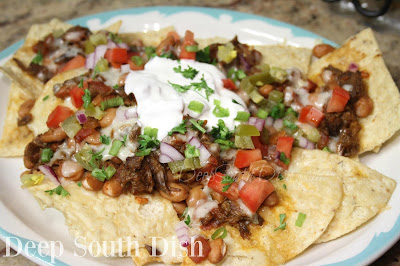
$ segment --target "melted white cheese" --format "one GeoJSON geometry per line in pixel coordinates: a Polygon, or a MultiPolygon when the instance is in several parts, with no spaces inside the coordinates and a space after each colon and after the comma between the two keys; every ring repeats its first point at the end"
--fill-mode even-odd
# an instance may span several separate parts
{"type": "Polygon", "coordinates": [[[239,122],[234,121],[238,111],[245,111],[245,104],[239,96],[230,90],[224,89],[222,81],[226,76],[214,66],[210,64],[202,63],[191,60],[182,60],[178,61],[165,58],[155,57],[146,64],[144,71],[131,71],[126,79],[125,90],[127,94],[133,93],[137,102],[138,108],[139,121],[142,125],[142,129],[147,126],[158,129],[158,139],[161,140],[165,137],[171,129],[181,123],[184,115],[189,115],[198,119],[207,120],[207,124],[206,129],[210,131],[212,127],[217,125],[219,119],[224,120],[226,126],[232,130],[239,122]],[[182,93],[177,92],[170,83],[177,84],[184,86],[193,83],[200,83],[202,76],[209,87],[214,90],[207,101],[204,89],[197,92],[191,89],[186,92],[182,93]],[[186,78],[180,73],[176,73],[173,69],[180,66],[183,71],[189,66],[199,71],[193,80],[186,78]],[[219,100],[221,107],[229,109],[229,116],[221,118],[215,116],[213,113],[215,107],[214,100],[219,100]],[[193,100],[200,102],[204,105],[201,115],[188,109],[188,105],[193,100]],[[234,100],[241,104],[232,103],[234,100]]]}

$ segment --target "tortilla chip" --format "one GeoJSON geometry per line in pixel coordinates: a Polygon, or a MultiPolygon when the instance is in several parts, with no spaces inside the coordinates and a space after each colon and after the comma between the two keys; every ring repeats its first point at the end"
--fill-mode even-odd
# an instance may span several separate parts
{"type": "MultiPolygon", "coordinates": [[[[333,176],[324,176],[322,172],[320,176],[314,176],[311,179],[309,174],[297,173],[288,172],[283,181],[276,178],[272,180],[279,197],[279,204],[272,208],[265,207],[258,212],[264,220],[263,226],[252,226],[250,240],[242,239],[237,229],[225,225],[230,235],[224,239],[227,245],[227,254],[221,263],[229,265],[275,265],[284,263],[301,253],[309,246],[317,240],[327,227],[339,206],[342,199],[342,187],[340,178],[333,176]],[[286,214],[285,218],[286,226],[285,230],[273,230],[279,226],[279,214],[286,214]],[[299,213],[304,213],[307,217],[302,227],[294,226],[299,213]],[[286,184],[286,189],[282,186],[286,184]]],[[[191,230],[191,235],[198,234],[203,234],[210,237],[214,230],[203,232],[193,227],[191,230]]],[[[184,265],[194,265],[190,259],[185,258],[184,265]]],[[[299,158],[295,156],[292,163],[300,163],[299,158]]],[[[203,264],[207,265],[210,263],[206,262],[203,264]]]]}
{"type": "Polygon", "coordinates": [[[22,47],[14,54],[12,58],[1,67],[0,68],[12,81],[17,83],[25,92],[31,96],[36,99],[40,94],[43,87],[43,83],[38,79],[28,74],[22,69],[18,65],[15,61],[14,58],[20,61],[23,65],[28,66],[32,60],[34,58],[35,54],[32,49],[33,45],[46,36],[56,30],[60,29],[65,31],[66,30],[73,26],[63,22],[57,19],[52,19],[49,23],[43,24],[37,24],[32,26],[29,31],[22,47]]]}
{"type": "Polygon", "coordinates": [[[23,156],[24,152],[25,146],[32,141],[33,135],[27,126],[18,127],[17,123],[18,117],[18,112],[21,104],[28,100],[33,98],[31,96],[26,94],[16,83],[12,83],[10,87],[9,97],[8,102],[7,111],[2,134],[2,137],[0,141],[0,157],[10,157],[23,156]]]}
{"type": "Polygon", "coordinates": [[[262,53],[262,63],[267,64],[285,69],[292,68],[297,68],[303,73],[307,73],[311,59],[312,53],[310,49],[306,48],[302,48],[289,46],[277,45],[271,45],[267,46],[254,46],[254,48],[262,53]]]}
{"type": "Polygon", "coordinates": [[[141,40],[145,46],[152,46],[156,47],[162,40],[166,38],[167,34],[171,31],[175,31],[175,29],[173,26],[169,26],[161,29],[158,31],[137,32],[135,33],[123,33],[119,34],[119,35],[124,42],[129,43],[130,43],[135,40],[141,40]]]}
{"type": "Polygon", "coordinates": [[[343,71],[347,70],[350,63],[354,63],[358,64],[360,70],[368,72],[370,76],[366,80],[369,95],[374,103],[374,110],[368,117],[359,119],[362,128],[360,132],[360,154],[367,151],[373,151],[377,152],[383,143],[394,135],[394,133],[400,129],[400,123],[397,122],[400,120],[400,93],[383,61],[382,56],[371,29],[365,29],[355,36],[348,39],[343,46],[312,63],[310,69],[309,78],[321,86],[322,81],[320,74],[326,66],[331,65],[343,71]]]}
{"type": "MultiPolygon", "coordinates": [[[[116,198],[105,195],[101,192],[90,192],[79,186],[74,182],[70,182],[62,185],[71,195],[64,197],[56,194],[50,195],[44,191],[53,189],[57,186],[46,178],[41,184],[28,189],[38,202],[42,209],[50,208],[54,208],[62,212],[65,217],[65,221],[71,234],[83,245],[88,246],[93,241],[118,241],[119,239],[126,240],[130,237],[130,241],[136,241],[141,248],[146,244],[151,245],[152,240],[151,237],[164,237],[175,236],[175,231],[174,226],[179,220],[172,206],[171,202],[157,195],[143,195],[150,201],[146,204],[138,204],[132,194],[124,194],[116,198]]],[[[122,252],[126,252],[129,246],[125,240],[122,244],[122,252]]],[[[108,254],[112,254],[111,244],[105,248],[108,254]]],[[[98,254],[97,245],[93,245],[93,254],[98,254]]],[[[119,250],[114,250],[114,252],[119,252],[119,250]]],[[[134,248],[135,244],[130,246],[134,248]]]]}
{"type": "Polygon", "coordinates": [[[325,175],[330,176],[337,176],[342,179],[343,187],[343,200],[332,221],[324,233],[315,243],[325,242],[339,237],[355,229],[373,217],[385,208],[396,186],[395,181],[377,172],[358,162],[351,159],[327,152],[318,150],[306,150],[294,149],[292,155],[297,160],[291,163],[289,173],[312,173],[313,176],[325,175]]]}
{"type": "Polygon", "coordinates": [[[67,80],[78,76],[87,72],[87,70],[83,68],[75,69],[61,73],[55,76],[47,82],[41,94],[35,103],[31,111],[33,118],[32,122],[28,124],[29,129],[33,132],[35,136],[47,132],[48,128],[46,123],[49,115],[58,105],[62,105],[66,106],[75,111],[78,110],[73,106],[71,101],[66,101],[62,99],[55,96],[53,90],[54,85],[58,83],[62,83],[67,80]],[[46,97],[47,98],[44,102],[42,99],[46,97]]]}

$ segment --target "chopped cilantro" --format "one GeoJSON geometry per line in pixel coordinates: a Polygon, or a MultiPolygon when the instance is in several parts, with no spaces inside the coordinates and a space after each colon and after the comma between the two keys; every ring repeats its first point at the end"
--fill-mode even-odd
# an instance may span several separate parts
{"type": "Polygon", "coordinates": [[[132,56],[131,58],[131,62],[132,61],[134,62],[136,66],[142,66],[144,64],[143,59],[139,56],[132,56]]]}
{"type": "Polygon", "coordinates": [[[80,181],[76,183],[78,184],[77,185],[80,187],[82,187],[82,182],[80,181]]]}
{"type": "Polygon", "coordinates": [[[83,88],[83,79],[81,79],[79,84],[78,87],[79,88],[83,88]]]}
{"type": "Polygon", "coordinates": [[[122,39],[115,33],[110,32],[108,36],[113,42],[118,43],[116,44],[122,43],[122,39]]]}
{"type": "Polygon", "coordinates": [[[101,143],[106,144],[104,145],[108,145],[112,142],[111,141],[110,137],[109,137],[105,135],[101,135],[100,138],[101,143]]]}
{"type": "Polygon", "coordinates": [[[89,163],[93,168],[96,168],[97,166],[97,162],[101,160],[102,160],[103,157],[102,154],[105,149],[103,148],[102,150],[96,153],[94,153],[92,149],[90,152],[92,155],[91,159],[89,163]]]}
{"type": "Polygon", "coordinates": [[[201,77],[201,82],[195,83],[191,83],[192,87],[192,89],[200,94],[200,95],[208,100],[209,100],[209,96],[214,93],[214,90],[209,87],[204,78],[204,74],[202,78],[201,77]],[[198,92],[202,90],[203,88],[205,91],[205,97],[198,92]]]}
{"type": "Polygon", "coordinates": [[[113,87],[113,89],[118,89],[119,87],[118,83],[117,85],[116,83],[113,87]]]}
{"type": "Polygon", "coordinates": [[[182,70],[181,66],[173,68],[173,70],[177,73],[181,73],[183,77],[193,80],[196,75],[197,75],[199,71],[195,69],[190,66],[189,65],[187,69],[182,70]]]}
{"type": "Polygon", "coordinates": [[[32,59],[31,63],[39,65],[42,65],[43,60],[43,56],[41,52],[39,50],[33,59],[32,59]]]}
{"type": "Polygon", "coordinates": [[[82,97],[82,99],[84,103],[83,102],[83,107],[86,109],[89,105],[91,102],[91,94],[89,90],[90,89],[86,89],[84,91],[85,93],[82,97]]]}
{"type": "Polygon", "coordinates": [[[188,215],[188,207],[186,207],[184,211],[185,212],[183,212],[181,217],[183,218],[186,217],[187,213],[188,215]]]}
{"type": "Polygon", "coordinates": [[[200,150],[193,145],[187,144],[186,145],[185,156],[186,158],[190,158],[199,157],[200,155],[200,150]]]}
{"type": "Polygon", "coordinates": [[[224,186],[223,187],[222,192],[226,192],[234,182],[234,179],[228,175],[226,175],[225,177],[224,175],[222,182],[221,180],[221,184],[228,184],[224,186]]]}
{"type": "Polygon", "coordinates": [[[186,127],[186,122],[187,120],[186,119],[184,120],[177,126],[171,129],[168,133],[169,137],[170,136],[174,133],[177,132],[183,134],[185,134],[187,131],[186,127]]]}
{"type": "Polygon", "coordinates": [[[227,127],[222,119],[219,119],[217,125],[217,127],[213,127],[210,133],[215,139],[221,139],[225,140],[229,139],[233,136],[234,132],[229,130],[229,128],[227,127]]]}
{"type": "Polygon", "coordinates": [[[191,85],[181,85],[173,83],[172,83],[168,81],[169,83],[173,88],[174,89],[178,92],[181,93],[187,92],[189,89],[190,91],[191,85]]]}
{"type": "Polygon", "coordinates": [[[187,224],[190,228],[191,226],[190,227],[191,220],[190,215],[187,215],[184,221],[186,225],[187,224]]]}
{"type": "Polygon", "coordinates": [[[284,121],[283,119],[283,122],[284,126],[290,129],[295,130],[299,127],[294,123],[290,121],[285,119],[284,121]]]}
{"type": "Polygon", "coordinates": [[[286,184],[283,184],[283,187],[286,191],[287,189],[287,188],[286,184]]]}
{"type": "Polygon", "coordinates": [[[303,224],[306,218],[306,214],[300,212],[298,215],[297,219],[295,223],[296,226],[298,227],[302,227],[303,224]]]}
{"type": "Polygon", "coordinates": [[[197,51],[196,54],[196,61],[207,63],[211,63],[210,50],[210,46],[208,46],[201,50],[197,51]]]}
{"type": "Polygon", "coordinates": [[[220,144],[221,151],[222,150],[226,150],[230,148],[234,148],[235,147],[235,143],[233,141],[220,139],[216,139],[214,142],[220,144]]]}
{"type": "Polygon", "coordinates": [[[47,95],[43,98],[43,101],[46,101],[48,98],[49,100],[49,97],[51,96],[47,95]]]}
{"type": "Polygon", "coordinates": [[[48,195],[53,195],[54,193],[58,195],[61,195],[63,197],[70,195],[70,193],[66,190],[60,185],[54,189],[50,190],[47,190],[44,192],[50,194],[48,195]]]}
{"type": "Polygon", "coordinates": [[[109,165],[106,169],[102,168],[104,169],[95,168],[92,172],[92,176],[101,181],[110,180],[113,175],[115,174],[116,170],[114,167],[110,166],[109,165]]]}
{"type": "Polygon", "coordinates": [[[148,59],[152,58],[152,57],[156,56],[156,52],[155,54],[156,49],[153,47],[151,46],[147,46],[149,47],[145,47],[145,53],[148,59]]]}
{"type": "Polygon", "coordinates": [[[284,222],[285,218],[286,218],[286,214],[281,214],[279,215],[280,219],[280,223],[278,227],[273,230],[276,231],[278,230],[282,229],[280,230],[285,230],[286,226],[286,222],[284,222]]]}
{"type": "Polygon", "coordinates": [[[156,128],[146,127],[143,134],[139,136],[139,140],[138,141],[140,145],[139,147],[139,151],[134,154],[137,156],[144,156],[149,155],[152,149],[157,147],[160,145],[160,141],[157,139],[158,129],[156,128]]]}
{"type": "Polygon", "coordinates": [[[283,180],[284,178],[284,176],[280,173],[278,176],[279,180],[283,180]]]}
{"type": "Polygon", "coordinates": [[[285,107],[283,103],[280,103],[276,105],[272,108],[270,115],[272,117],[275,119],[277,119],[282,118],[285,114],[285,107]]]}
{"type": "Polygon", "coordinates": [[[232,102],[236,104],[241,105],[241,104],[234,99],[232,99],[232,102]]]}

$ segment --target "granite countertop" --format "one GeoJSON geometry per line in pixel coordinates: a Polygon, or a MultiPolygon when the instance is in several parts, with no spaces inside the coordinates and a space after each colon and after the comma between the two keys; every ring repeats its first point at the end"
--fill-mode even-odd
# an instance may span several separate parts
{"type": "MultiPolygon", "coordinates": [[[[376,37],[382,51],[383,57],[398,87],[400,87],[400,54],[398,50],[400,43],[400,20],[394,18],[400,18],[400,2],[394,1],[391,11],[381,19],[367,19],[357,13],[347,10],[347,2],[342,0],[342,4],[329,4],[319,0],[198,0],[149,0],[145,1],[139,0],[99,0],[95,1],[73,0],[64,1],[38,0],[34,1],[18,0],[1,0],[0,5],[1,14],[0,21],[0,51],[15,42],[25,37],[30,25],[38,23],[44,23],[55,17],[65,20],[105,11],[143,6],[166,5],[206,6],[229,9],[268,17],[290,23],[314,32],[340,44],[350,36],[355,34],[366,27],[371,26],[376,30],[376,37]],[[391,29],[382,25],[386,23],[392,25],[391,29]]],[[[372,265],[400,265],[400,241],[372,265]]],[[[36,265],[21,256],[13,258],[1,258],[5,253],[5,243],[0,241],[0,265],[36,265]]]]}

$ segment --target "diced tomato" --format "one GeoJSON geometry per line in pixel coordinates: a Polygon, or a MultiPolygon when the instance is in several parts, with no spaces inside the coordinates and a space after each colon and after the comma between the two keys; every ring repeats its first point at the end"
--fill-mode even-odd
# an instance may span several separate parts
{"type": "Polygon", "coordinates": [[[130,69],[134,71],[141,70],[145,69],[144,68],[144,65],[138,66],[132,61],[130,59],[128,62],[130,66],[130,69]]]}
{"type": "Polygon", "coordinates": [[[251,163],[257,161],[262,160],[262,154],[260,150],[261,149],[254,149],[252,150],[238,150],[234,164],[234,165],[239,168],[242,168],[250,166],[251,163]]]}
{"type": "Polygon", "coordinates": [[[79,143],[85,139],[87,137],[94,133],[96,130],[92,128],[84,128],[79,131],[78,132],[75,136],[76,141],[79,143]]]}
{"type": "Polygon", "coordinates": [[[292,137],[279,137],[277,143],[277,151],[280,152],[284,152],[285,156],[288,158],[290,158],[290,156],[294,140],[294,138],[292,137]]]}
{"type": "Polygon", "coordinates": [[[183,42],[181,46],[181,50],[179,58],[182,59],[190,59],[195,60],[196,56],[196,52],[189,52],[186,50],[186,46],[195,45],[194,36],[193,32],[192,32],[188,30],[185,33],[184,41],[183,42]]]}
{"type": "Polygon", "coordinates": [[[259,178],[255,178],[250,182],[245,184],[239,192],[240,197],[244,204],[254,213],[256,212],[263,202],[275,189],[272,183],[267,180],[259,178]]]}
{"type": "Polygon", "coordinates": [[[59,127],[62,122],[69,117],[75,113],[69,108],[64,106],[58,105],[50,114],[47,121],[47,126],[50,128],[55,128],[59,127]]]}
{"type": "Polygon", "coordinates": [[[329,102],[328,101],[327,112],[340,112],[344,111],[345,107],[347,103],[350,98],[350,96],[349,92],[345,90],[341,87],[340,86],[336,86],[333,91],[332,96],[329,102]]]}
{"type": "Polygon", "coordinates": [[[229,90],[236,91],[237,89],[237,88],[234,82],[232,81],[234,80],[228,79],[223,79],[222,82],[223,80],[223,84],[224,88],[231,89],[229,90]]]}
{"type": "Polygon", "coordinates": [[[315,127],[318,127],[322,121],[324,117],[324,116],[323,112],[314,107],[310,105],[307,105],[301,110],[300,115],[298,121],[304,123],[308,123],[315,127]]]}
{"type": "Polygon", "coordinates": [[[111,49],[107,50],[104,58],[108,60],[111,63],[116,63],[123,64],[128,62],[128,56],[127,49],[123,48],[113,48],[115,49],[111,49]]]}
{"type": "Polygon", "coordinates": [[[232,183],[231,184],[229,188],[224,192],[222,191],[224,186],[228,185],[230,184],[222,184],[223,178],[225,175],[221,173],[217,172],[210,179],[208,183],[208,187],[209,187],[213,190],[221,194],[231,200],[236,200],[239,198],[238,189],[238,184],[234,182],[232,183]]]}
{"type": "Polygon", "coordinates": [[[72,103],[75,107],[79,108],[83,105],[83,101],[82,97],[85,93],[84,94],[84,89],[80,88],[79,88],[76,86],[70,90],[70,94],[72,103]]]}
{"type": "Polygon", "coordinates": [[[63,68],[61,68],[59,72],[61,73],[62,72],[69,70],[80,68],[85,66],[86,59],[82,55],[78,55],[72,59],[65,64],[63,68]]]}
{"type": "Polygon", "coordinates": [[[200,236],[199,236],[194,239],[194,241],[187,247],[188,251],[188,256],[193,262],[197,264],[200,263],[206,259],[211,250],[210,244],[209,244],[208,240],[200,236]]]}
{"type": "Polygon", "coordinates": [[[252,141],[255,147],[255,148],[260,150],[262,154],[262,156],[267,156],[268,154],[268,145],[266,145],[262,144],[260,137],[261,136],[252,136],[252,141]]]}
{"type": "Polygon", "coordinates": [[[113,68],[120,69],[122,64],[120,63],[111,62],[111,65],[113,68]]]}

